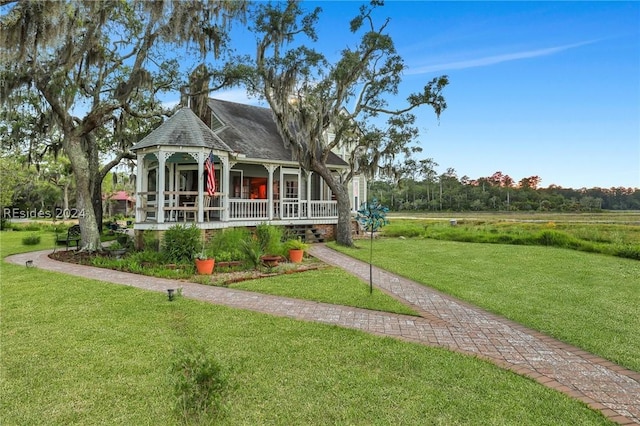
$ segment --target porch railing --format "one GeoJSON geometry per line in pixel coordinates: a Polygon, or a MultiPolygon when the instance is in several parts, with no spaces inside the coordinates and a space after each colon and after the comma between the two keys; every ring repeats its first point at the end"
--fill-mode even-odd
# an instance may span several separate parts
{"type": "MultiPolygon", "coordinates": [[[[273,201],[273,219],[295,219],[318,218],[336,218],[338,214],[336,201],[322,201],[316,200],[312,201],[304,200],[299,201],[273,201]]],[[[245,219],[264,220],[269,219],[268,204],[269,200],[263,200],[231,199],[229,203],[229,220],[245,219]]]]}
{"type": "Polygon", "coordinates": [[[252,219],[265,220],[269,218],[268,213],[268,200],[264,199],[232,199],[229,203],[229,215],[230,219],[252,219]]]}
{"type": "Polygon", "coordinates": [[[310,210],[308,213],[308,218],[321,218],[338,217],[337,201],[311,201],[309,204],[310,210]]]}
{"type": "Polygon", "coordinates": [[[220,220],[220,213],[224,208],[220,205],[224,203],[224,193],[215,192],[214,197],[204,196],[203,200],[199,200],[197,191],[165,191],[161,193],[155,192],[142,192],[138,193],[138,205],[136,219],[137,222],[157,222],[158,212],[158,203],[162,204],[161,214],[165,222],[174,222],[178,221],[189,222],[196,222],[200,203],[203,202],[203,212],[205,221],[220,220]]]}
{"type": "MultiPolygon", "coordinates": [[[[136,215],[136,222],[157,222],[158,203],[162,197],[163,206],[164,222],[182,221],[191,222],[197,221],[198,203],[196,199],[197,192],[187,191],[163,191],[162,196],[157,192],[138,192],[138,205],[136,215]]],[[[306,200],[294,201],[272,200],[272,219],[301,219],[338,218],[337,201],[306,200]]],[[[269,220],[269,199],[230,199],[228,206],[229,210],[228,219],[233,220],[269,220]]],[[[224,209],[224,194],[216,193],[210,204],[203,206],[205,221],[212,220],[221,220],[221,216],[224,209]]]]}
{"type": "Polygon", "coordinates": [[[157,192],[141,192],[137,194],[139,197],[137,201],[136,214],[136,222],[144,222],[148,220],[156,221],[157,205],[157,192]]]}

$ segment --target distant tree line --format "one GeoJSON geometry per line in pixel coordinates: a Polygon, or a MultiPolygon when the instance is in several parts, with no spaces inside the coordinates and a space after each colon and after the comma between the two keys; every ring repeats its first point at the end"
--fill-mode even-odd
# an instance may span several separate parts
{"type": "Polygon", "coordinates": [[[467,176],[459,178],[455,170],[451,168],[439,175],[433,171],[433,167],[438,165],[431,159],[416,161],[409,159],[394,176],[386,176],[373,181],[369,187],[369,197],[375,197],[394,211],[411,210],[436,211],[546,211],[569,212],[590,212],[602,210],[640,210],[640,189],[620,187],[610,188],[564,188],[555,184],[544,188],[539,187],[542,178],[535,176],[524,178],[517,182],[507,175],[499,171],[490,176],[472,179],[467,176]]]}

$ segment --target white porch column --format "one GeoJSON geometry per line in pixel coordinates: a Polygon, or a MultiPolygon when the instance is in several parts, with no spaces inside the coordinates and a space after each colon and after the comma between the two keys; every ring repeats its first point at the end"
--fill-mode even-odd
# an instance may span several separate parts
{"type": "Polygon", "coordinates": [[[164,204],[165,194],[164,196],[165,188],[165,171],[166,153],[160,150],[157,155],[158,155],[158,180],[156,188],[157,193],[156,198],[157,205],[156,206],[157,213],[156,214],[156,223],[164,223],[164,204]]]}
{"type": "Polygon", "coordinates": [[[221,221],[226,222],[229,220],[230,198],[230,182],[231,178],[230,171],[233,166],[229,161],[228,153],[224,156],[219,156],[221,164],[220,178],[222,187],[220,193],[221,191],[219,206],[223,208],[221,212],[220,217],[221,221]]]}
{"type": "Polygon", "coordinates": [[[311,171],[307,171],[306,173],[307,177],[306,184],[307,206],[307,218],[309,218],[312,216],[311,213],[312,206],[311,199],[311,179],[313,172],[311,171]]]}
{"type": "MultiPolygon", "coordinates": [[[[363,193],[361,203],[364,202],[368,202],[368,180],[365,175],[361,176],[361,179],[363,183],[362,187],[363,193]]],[[[357,205],[356,210],[358,210],[360,206],[358,206],[357,205]]]]}
{"type": "Polygon", "coordinates": [[[143,186],[143,177],[145,174],[146,168],[144,164],[144,156],[138,152],[136,160],[137,161],[136,168],[136,199],[135,222],[137,223],[142,222],[143,214],[142,207],[143,209],[143,198],[141,194],[143,186]]]}
{"type": "Polygon", "coordinates": [[[274,205],[273,182],[273,173],[277,167],[274,165],[264,165],[268,172],[267,196],[268,202],[268,219],[273,221],[274,215],[274,205]]]}
{"type": "Polygon", "coordinates": [[[204,162],[209,153],[199,152],[196,157],[198,165],[198,192],[196,206],[197,204],[197,222],[204,222],[204,179],[204,162]]]}

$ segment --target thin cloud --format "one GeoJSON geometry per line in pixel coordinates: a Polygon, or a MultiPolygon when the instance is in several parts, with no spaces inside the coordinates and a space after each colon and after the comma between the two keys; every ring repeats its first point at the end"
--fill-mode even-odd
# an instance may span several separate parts
{"type": "Polygon", "coordinates": [[[436,72],[441,71],[465,69],[492,65],[500,63],[523,59],[547,56],[571,49],[594,43],[594,41],[583,42],[548,48],[518,52],[460,61],[428,65],[407,70],[406,75],[412,75],[436,72]]]}

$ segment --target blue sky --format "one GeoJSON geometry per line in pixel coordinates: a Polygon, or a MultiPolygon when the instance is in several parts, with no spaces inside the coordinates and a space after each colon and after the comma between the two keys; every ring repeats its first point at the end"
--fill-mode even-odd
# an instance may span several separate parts
{"type": "MultiPolygon", "coordinates": [[[[459,177],[482,178],[499,170],[517,180],[534,175],[542,177],[541,186],[558,185],[568,188],[597,187],[640,187],[640,2],[448,2],[388,1],[376,14],[381,19],[391,17],[388,29],[407,65],[400,100],[412,91],[417,90],[433,77],[444,74],[449,76],[451,82],[445,92],[448,107],[438,121],[427,107],[417,111],[422,151],[418,158],[432,158],[439,164],[438,173],[454,167],[459,177]]],[[[318,5],[323,8],[319,26],[319,39],[314,47],[330,57],[355,41],[348,31],[348,23],[362,3],[352,2],[303,2],[309,8],[318,5]]],[[[234,91],[212,96],[250,102],[240,93],[234,91]]]]}

